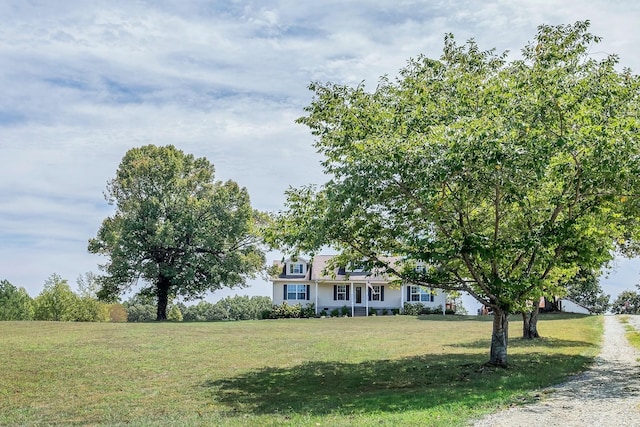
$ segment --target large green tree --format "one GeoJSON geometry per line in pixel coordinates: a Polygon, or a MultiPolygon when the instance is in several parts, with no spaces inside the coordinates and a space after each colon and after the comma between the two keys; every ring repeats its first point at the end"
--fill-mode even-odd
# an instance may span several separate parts
{"type": "Polygon", "coordinates": [[[494,316],[489,363],[499,366],[507,365],[508,314],[522,310],[543,294],[555,295],[555,287],[577,274],[578,268],[597,268],[610,257],[615,238],[621,235],[621,219],[625,204],[636,196],[640,161],[638,106],[639,79],[628,70],[618,71],[616,55],[597,59],[588,56],[599,39],[588,32],[589,22],[578,22],[574,25],[540,26],[534,40],[522,49],[521,59],[507,61],[507,55],[481,50],[473,40],[459,46],[451,34],[445,37],[443,55],[438,59],[422,57],[409,61],[395,81],[383,77],[374,91],[328,83],[309,86],[316,93],[300,122],[308,126],[316,138],[315,146],[325,158],[322,164],[331,179],[321,187],[309,186],[288,190],[286,207],[276,218],[267,235],[271,244],[288,252],[315,254],[327,243],[342,253],[335,262],[356,261],[393,274],[402,281],[467,292],[492,309],[494,316]],[[419,261],[431,266],[425,271],[414,267],[419,261]]]}
{"type": "Polygon", "coordinates": [[[71,289],[67,281],[60,276],[54,273],[47,279],[41,292],[34,300],[34,317],[36,320],[57,321],[73,321],[77,319],[75,317],[77,305],[79,302],[79,298],[71,289]]]}
{"type": "Polygon", "coordinates": [[[106,195],[108,202],[116,207],[115,213],[103,221],[96,238],[89,240],[89,251],[107,256],[110,260],[102,267],[106,274],[101,280],[100,297],[107,298],[117,296],[136,285],[140,293],[157,299],[157,320],[166,320],[169,299],[180,295],[186,299],[202,297],[204,293],[225,287],[241,286],[263,267],[265,260],[255,232],[260,215],[251,208],[248,191],[232,181],[223,182],[214,180],[214,166],[206,159],[187,154],[170,145],[162,147],[148,145],[129,150],[121,161],[115,177],[108,185],[106,195]]]}

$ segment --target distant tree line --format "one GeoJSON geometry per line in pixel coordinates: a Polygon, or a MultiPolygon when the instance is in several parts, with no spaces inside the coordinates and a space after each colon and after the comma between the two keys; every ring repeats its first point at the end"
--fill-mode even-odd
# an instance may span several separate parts
{"type": "MultiPolygon", "coordinates": [[[[181,302],[169,305],[167,312],[167,321],[183,321],[196,322],[219,321],[255,320],[263,318],[263,313],[271,309],[272,305],[271,298],[264,296],[236,296],[224,298],[215,303],[204,301],[188,306],[181,302]]],[[[144,322],[156,320],[156,302],[151,298],[137,296],[130,299],[123,304],[127,311],[129,322],[144,322]]]]}
{"type": "MultiPolygon", "coordinates": [[[[619,294],[615,301],[611,304],[611,311],[615,314],[640,314],[640,294],[638,291],[634,291],[626,290],[619,294]]],[[[636,285],[637,288],[640,289],[640,285],[636,285]]]]}
{"type": "MultiPolygon", "coordinates": [[[[122,303],[106,303],[99,300],[96,294],[100,288],[97,282],[97,276],[92,273],[87,273],[77,279],[78,292],[73,291],[67,281],[56,274],[52,274],[46,281],[43,290],[33,299],[23,287],[18,287],[6,280],[0,280],[0,321],[32,320],[49,321],[104,322],[144,322],[156,320],[157,306],[153,298],[137,295],[122,303]]],[[[213,321],[261,319],[264,313],[272,308],[271,298],[263,296],[236,296],[225,298],[215,303],[204,301],[188,306],[181,302],[168,305],[167,321],[213,321]]]]}
{"type": "Polygon", "coordinates": [[[103,322],[109,321],[120,322],[126,321],[126,312],[120,303],[108,304],[97,300],[95,296],[96,278],[92,273],[88,273],[83,277],[78,278],[78,293],[73,292],[67,281],[56,274],[52,274],[46,281],[43,289],[37,297],[31,298],[24,288],[15,286],[6,280],[0,280],[0,320],[31,320],[54,321],[103,322]]]}

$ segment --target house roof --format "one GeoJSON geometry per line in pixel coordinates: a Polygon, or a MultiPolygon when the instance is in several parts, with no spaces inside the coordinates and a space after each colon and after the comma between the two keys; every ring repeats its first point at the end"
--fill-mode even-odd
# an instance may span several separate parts
{"type": "Polygon", "coordinates": [[[315,255],[311,261],[307,263],[307,270],[305,275],[295,275],[287,274],[286,267],[286,262],[274,262],[274,265],[282,266],[280,273],[277,277],[277,279],[289,280],[290,279],[317,281],[354,281],[385,282],[389,280],[389,276],[385,274],[377,274],[374,272],[359,271],[349,272],[342,268],[336,268],[329,272],[325,272],[329,261],[335,255],[315,255]]]}

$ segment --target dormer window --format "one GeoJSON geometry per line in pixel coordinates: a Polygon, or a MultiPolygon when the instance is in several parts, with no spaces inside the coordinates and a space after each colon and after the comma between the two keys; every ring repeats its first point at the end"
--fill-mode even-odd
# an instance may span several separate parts
{"type": "Polygon", "coordinates": [[[353,263],[348,266],[346,270],[347,273],[361,273],[365,272],[365,269],[364,264],[358,263],[353,263]]]}
{"type": "Polygon", "coordinates": [[[416,272],[421,273],[426,273],[427,269],[426,265],[424,262],[420,262],[416,265],[415,270],[416,272]]]}
{"type": "Polygon", "coordinates": [[[287,276],[302,276],[306,274],[308,266],[307,265],[307,261],[301,258],[294,258],[286,261],[286,268],[284,271],[287,276]]]}
{"type": "Polygon", "coordinates": [[[289,264],[289,274],[297,274],[295,275],[305,274],[305,265],[302,263],[293,263],[289,264]]]}

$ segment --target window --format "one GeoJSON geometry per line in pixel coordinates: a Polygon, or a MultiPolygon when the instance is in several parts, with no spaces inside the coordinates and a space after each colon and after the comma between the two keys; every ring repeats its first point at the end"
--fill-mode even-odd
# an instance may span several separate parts
{"type": "Polygon", "coordinates": [[[354,264],[350,265],[347,271],[347,272],[354,273],[361,273],[365,271],[364,269],[364,265],[360,264],[354,264]]]}
{"type": "Polygon", "coordinates": [[[427,289],[421,286],[411,286],[409,292],[409,296],[408,300],[414,302],[434,302],[434,296],[431,288],[427,289]]]}
{"type": "Polygon", "coordinates": [[[384,301],[384,286],[380,285],[369,285],[369,300],[372,301],[384,301]]]}
{"type": "Polygon", "coordinates": [[[346,300],[347,298],[347,294],[346,285],[337,285],[337,295],[336,299],[339,300],[346,300]]]}
{"type": "Polygon", "coordinates": [[[350,287],[349,285],[334,285],[334,300],[336,300],[345,301],[350,299],[349,295],[350,287]]]}
{"type": "Polygon", "coordinates": [[[305,274],[304,264],[302,263],[293,263],[289,264],[289,274],[305,274]]]}
{"type": "Polygon", "coordinates": [[[284,286],[284,300],[309,300],[309,285],[299,284],[289,284],[284,286]]]}
{"type": "Polygon", "coordinates": [[[419,273],[426,273],[427,269],[425,264],[421,262],[417,264],[415,268],[415,271],[419,273]]]}

